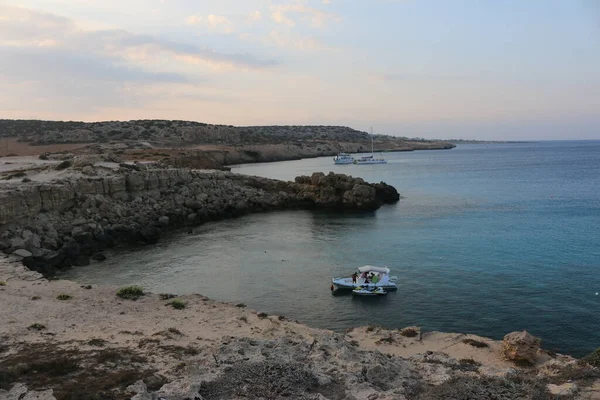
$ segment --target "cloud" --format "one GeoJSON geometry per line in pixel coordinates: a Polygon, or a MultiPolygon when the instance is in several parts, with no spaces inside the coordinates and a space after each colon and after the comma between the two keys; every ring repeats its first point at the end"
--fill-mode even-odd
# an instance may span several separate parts
{"type": "Polygon", "coordinates": [[[280,24],[284,24],[292,27],[296,25],[296,22],[290,14],[295,14],[300,16],[300,18],[309,20],[312,26],[317,27],[324,27],[328,21],[333,21],[338,22],[342,19],[339,16],[309,7],[300,3],[295,4],[279,5],[270,5],[271,17],[274,21],[280,24]]]}
{"type": "Polygon", "coordinates": [[[148,71],[138,67],[126,65],[119,58],[80,53],[64,49],[59,49],[40,47],[18,48],[14,46],[0,46],[0,57],[3,61],[0,65],[0,75],[12,77],[24,81],[37,81],[41,82],[56,81],[62,79],[111,82],[157,82],[182,83],[190,81],[184,75],[176,73],[148,71]]]}
{"type": "Polygon", "coordinates": [[[298,50],[307,51],[335,50],[332,48],[328,47],[315,38],[313,37],[301,37],[292,35],[288,33],[284,33],[276,30],[272,30],[269,35],[262,41],[267,44],[273,44],[282,48],[293,48],[298,50]]]}
{"type": "Polygon", "coordinates": [[[207,15],[209,16],[189,16],[186,20],[186,24],[191,25],[199,25],[204,27],[211,31],[229,34],[234,32],[234,26],[233,22],[226,17],[212,14],[207,15]]]}
{"type": "MultiPolygon", "coordinates": [[[[165,57],[196,65],[203,64],[216,68],[226,67],[231,68],[254,69],[266,68],[278,65],[276,61],[260,59],[249,54],[231,54],[219,52],[209,48],[186,43],[166,40],[155,36],[138,34],[123,30],[89,30],[77,25],[74,21],[54,15],[17,7],[0,6],[0,45],[19,47],[54,47],[75,52],[80,52],[106,58],[109,63],[119,59],[124,62],[133,62],[150,66],[153,62],[164,61],[165,57]]],[[[221,18],[207,18],[208,23],[217,26],[222,23],[221,18]]]]}
{"type": "Polygon", "coordinates": [[[260,11],[256,10],[251,12],[250,12],[247,17],[248,20],[251,21],[258,21],[262,19],[262,14],[260,11]]]}
{"type": "Polygon", "coordinates": [[[67,18],[19,7],[0,6],[0,111],[14,116],[41,115],[52,118],[68,115],[100,115],[106,112],[127,114],[124,110],[135,108],[142,114],[172,91],[204,97],[208,103],[212,96],[219,96],[219,91],[207,91],[215,82],[207,76],[208,70],[198,69],[198,65],[212,69],[259,70],[278,65],[274,60],[261,59],[249,54],[230,54],[180,41],[173,41],[150,35],[144,35],[117,29],[92,29],[67,18]]]}

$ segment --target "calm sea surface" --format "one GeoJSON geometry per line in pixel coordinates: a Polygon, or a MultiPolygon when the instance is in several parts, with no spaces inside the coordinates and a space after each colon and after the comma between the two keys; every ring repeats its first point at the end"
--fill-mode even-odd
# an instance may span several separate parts
{"type": "Polygon", "coordinates": [[[543,347],[580,356],[600,346],[600,268],[600,141],[580,142],[548,142],[529,144],[462,145],[452,150],[385,154],[388,165],[334,166],[331,157],[285,162],[237,166],[234,172],[291,180],[297,175],[332,171],[345,173],[375,182],[384,181],[395,186],[404,197],[399,203],[364,215],[340,215],[300,211],[259,214],[197,227],[192,234],[179,234],[149,248],[115,251],[105,263],[70,270],[65,278],[96,284],[139,284],[154,292],[201,293],[215,299],[248,304],[252,308],[297,319],[312,326],[340,330],[356,325],[377,324],[388,327],[421,326],[427,330],[473,333],[498,338],[511,331],[526,329],[543,339],[543,347]],[[370,299],[331,295],[330,277],[351,273],[355,267],[367,264],[389,266],[398,278],[399,290],[383,298],[370,299]]]}

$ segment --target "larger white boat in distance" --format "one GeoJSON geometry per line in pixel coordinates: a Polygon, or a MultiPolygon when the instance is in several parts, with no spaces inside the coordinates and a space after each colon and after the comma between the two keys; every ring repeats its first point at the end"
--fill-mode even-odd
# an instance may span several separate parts
{"type": "Polygon", "coordinates": [[[373,150],[373,139],[372,128],[371,128],[372,150],[371,155],[369,156],[363,156],[359,159],[354,160],[354,164],[360,165],[369,164],[387,164],[387,162],[384,158],[380,156],[379,158],[374,157],[373,150]]]}
{"type": "Polygon", "coordinates": [[[381,288],[388,291],[397,290],[397,286],[394,281],[398,278],[394,276],[390,277],[390,269],[386,267],[381,267],[366,265],[358,268],[356,273],[356,279],[354,282],[352,275],[348,277],[342,277],[332,278],[331,291],[342,290],[353,290],[357,288],[381,288]],[[375,280],[370,276],[376,275],[375,280]]]}
{"type": "Polygon", "coordinates": [[[334,164],[339,165],[349,164],[353,164],[354,160],[355,159],[348,154],[343,152],[341,152],[332,160],[334,160],[334,164]]]}

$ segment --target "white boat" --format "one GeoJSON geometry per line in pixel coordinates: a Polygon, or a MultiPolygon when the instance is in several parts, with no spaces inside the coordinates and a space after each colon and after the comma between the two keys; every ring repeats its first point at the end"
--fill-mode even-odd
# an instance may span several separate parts
{"type": "Polygon", "coordinates": [[[390,278],[390,269],[386,267],[381,267],[366,265],[358,268],[356,274],[356,280],[354,281],[352,276],[332,278],[331,291],[342,290],[352,290],[363,287],[372,288],[381,288],[387,291],[397,290],[397,286],[394,280],[398,279],[394,276],[390,278]],[[371,278],[372,274],[376,276],[376,279],[371,278]]]}
{"type": "Polygon", "coordinates": [[[349,164],[353,164],[354,160],[355,159],[348,154],[343,152],[341,152],[332,160],[334,160],[334,164],[339,165],[349,164]]]}
{"type": "Polygon", "coordinates": [[[366,286],[362,286],[364,287],[359,287],[353,290],[352,293],[353,295],[362,296],[382,296],[387,294],[387,291],[385,290],[381,287],[376,287],[370,288],[366,286]]]}
{"type": "Polygon", "coordinates": [[[371,164],[387,164],[387,161],[382,157],[381,156],[376,158],[373,153],[373,139],[372,128],[371,128],[372,150],[371,155],[369,156],[363,156],[359,159],[354,160],[354,164],[360,165],[371,164]]]}
{"type": "Polygon", "coordinates": [[[387,161],[383,158],[376,158],[372,155],[370,156],[364,156],[354,161],[354,164],[360,165],[371,164],[387,164],[387,161]]]}

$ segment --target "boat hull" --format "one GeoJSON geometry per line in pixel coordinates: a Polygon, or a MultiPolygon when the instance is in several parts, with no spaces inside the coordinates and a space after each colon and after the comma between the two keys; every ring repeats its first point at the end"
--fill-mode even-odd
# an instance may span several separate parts
{"type": "Polygon", "coordinates": [[[382,296],[387,295],[387,291],[380,287],[376,288],[368,288],[363,286],[363,287],[355,289],[352,292],[353,295],[358,296],[382,296]]]}
{"type": "Polygon", "coordinates": [[[387,291],[393,291],[397,290],[397,286],[394,282],[380,283],[367,283],[369,284],[361,283],[352,283],[351,279],[348,282],[347,278],[332,278],[332,284],[335,290],[353,290],[357,288],[363,287],[374,288],[381,288],[387,291]]]}
{"type": "Polygon", "coordinates": [[[373,160],[363,161],[357,160],[356,159],[355,164],[360,165],[379,164],[387,164],[387,161],[385,160],[373,160]]]}

